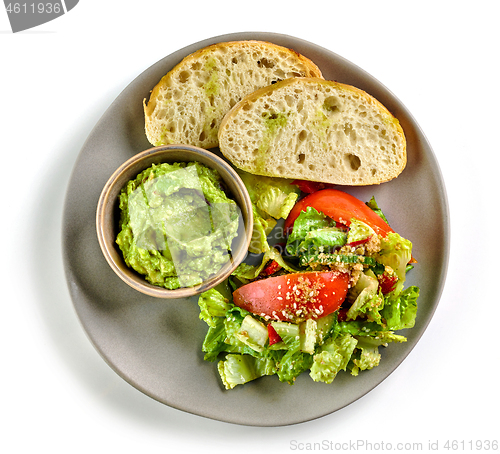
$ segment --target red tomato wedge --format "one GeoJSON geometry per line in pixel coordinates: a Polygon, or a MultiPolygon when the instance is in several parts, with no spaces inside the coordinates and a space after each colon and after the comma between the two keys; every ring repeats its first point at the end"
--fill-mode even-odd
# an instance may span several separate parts
{"type": "Polygon", "coordinates": [[[306,210],[310,206],[330,217],[339,223],[348,226],[350,225],[350,219],[353,217],[369,225],[378,234],[385,237],[389,233],[394,231],[383,219],[361,201],[352,195],[336,189],[328,188],[313,193],[308,195],[296,203],[286,220],[284,226],[285,232],[289,232],[292,228],[295,221],[301,212],[306,210]]]}
{"type": "Polygon", "coordinates": [[[338,310],[345,298],[348,290],[349,274],[337,271],[329,271],[325,272],[309,272],[288,274],[255,281],[239,288],[233,294],[233,300],[234,304],[254,314],[267,318],[284,321],[295,321],[325,316],[338,310]]]}
{"type": "Polygon", "coordinates": [[[278,343],[282,341],[281,337],[280,337],[274,328],[271,324],[268,324],[267,326],[269,342],[269,346],[278,343]]]}

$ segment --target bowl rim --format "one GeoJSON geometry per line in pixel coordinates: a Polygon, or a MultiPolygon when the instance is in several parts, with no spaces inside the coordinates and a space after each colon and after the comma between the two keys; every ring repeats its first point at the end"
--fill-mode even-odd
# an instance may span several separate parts
{"type": "MultiPolygon", "coordinates": [[[[105,184],[99,197],[96,212],[96,226],[98,243],[107,262],[118,277],[132,288],[144,294],[158,298],[173,299],[189,297],[199,294],[216,286],[225,280],[247,256],[252,236],[253,224],[253,212],[249,193],[240,177],[228,162],[208,150],[185,144],[170,144],[148,148],[138,153],[126,160],[114,171],[105,184]],[[197,161],[196,157],[202,156],[205,161],[214,162],[214,169],[222,168],[233,181],[238,190],[240,197],[234,198],[241,198],[243,205],[235,200],[243,215],[245,240],[241,243],[231,261],[227,262],[218,273],[208,280],[194,286],[175,289],[169,289],[151,284],[124,263],[125,268],[130,272],[125,272],[116,262],[116,258],[124,260],[106,237],[104,221],[108,210],[112,208],[116,200],[112,192],[120,178],[131,167],[139,162],[154,158],[160,155],[179,151],[193,154],[193,159],[177,159],[176,161],[190,162],[197,161]]],[[[223,180],[227,180],[224,175],[220,175],[223,180]]],[[[143,168],[149,168],[152,163],[143,168]]],[[[118,190],[117,195],[121,190],[122,186],[118,190]]]]}

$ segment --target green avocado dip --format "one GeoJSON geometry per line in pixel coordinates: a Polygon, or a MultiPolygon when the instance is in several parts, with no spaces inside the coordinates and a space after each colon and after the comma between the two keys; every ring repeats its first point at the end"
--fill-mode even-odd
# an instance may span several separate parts
{"type": "Polygon", "coordinates": [[[116,241],[120,248],[127,265],[145,277],[151,284],[171,289],[194,286],[205,281],[218,272],[231,258],[231,244],[238,234],[238,228],[243,226],[240,209],[224,192],[222,180],[217,171],[196,162],[186,163],[182,162],[153,165],[139,174],[135,179],[128,182],[119,195],[120,218],[119,231],[116,241]]]}

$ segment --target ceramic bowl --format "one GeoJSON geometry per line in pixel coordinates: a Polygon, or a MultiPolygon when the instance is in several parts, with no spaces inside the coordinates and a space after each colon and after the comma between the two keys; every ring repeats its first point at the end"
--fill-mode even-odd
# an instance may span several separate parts
{"type": "Polygon", "coordinates": [[[181,298],[196,295],[216,286],[228,277],[245,258],[247,254],[252,232],[253,218],[251,203],[248,193],[242,181],[238,175],[227,162],[211,152],[200,148],[184,145],[167,145],[149,149],[139,153],[122,164],[111,176],[103,188],[98,202],[96,216],[96,225],[99,244],[106,260],[116,274],[127,284],[138,291],[151,296],[161,298],[181,298]],[[197,162],[218,171],[227,188],[229,197],[235,200],[241,211],[244,227],[239,229],[239,233],[232,245],[231,260],[224,264],[218,273],[201,283],[191,287],[184,287],[172,290],[150,284],[144,277],[126,265],[122,254],[116,242],[118,231],[118,223],[120,215],[118,201],[120,192],[129,180],[134,179],[142,171],[154,164],[197,161],[197,162]]]}

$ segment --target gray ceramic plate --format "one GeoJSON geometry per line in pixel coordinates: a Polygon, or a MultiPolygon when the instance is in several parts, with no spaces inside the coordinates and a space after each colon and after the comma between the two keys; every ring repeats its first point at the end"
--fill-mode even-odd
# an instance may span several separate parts
{"type": "Polygon", "coordinates": [[[407,356],[422,335],[436,308],[444,284],[449,252],[449,222],[445,188],[433,151],[412,116],[396,97],[369,74],[330,51],[294,37],[268,33],[238,33],[213,38],[194,44],[166,57],[139,75],[118,97],[104,114],[86,141],[76,162],[67,192],[63,223],[63,255],[68,284],[75,308],[88,337],[107,363],[129,383],[149,396],[165,404],[188,412],[218,420],[247,425],[274,426],[303,422],[334,412],[363,396],[384,380],[407,356]],[[418,264],[409,276],[408,285],[417,284],[421,289],[417,325],[407,332],[408,342],[383,348],[381,365],[354,378],[347,373],[340,373],[331,385],[313,382],[306,373],[292,386],[280,382],[276,377],[266,377],[227,392],[223,389],[214,363],[204,362],[201,346],[206,330],[206,324],[198,319],[197,299],[168,301],[145,296],[130,288],[117,277],[106,262],[99,248],[95,228],[95,213],[99,195],[106,181],[116,168],[133,155],[150,147],[144,133],[142,101],[165,73],[187,55],[204,46],[218,42],[243,39],[266,40],[292,48],[316,62],[326,78],[354,85],[377,97],[400,121],[406,133],[408,144],[408,164],[401,176],[391,182],[376,186],[345,189],[365,201],[374,195],[388,217],[394,229],[412,241],[418,264]]]}

